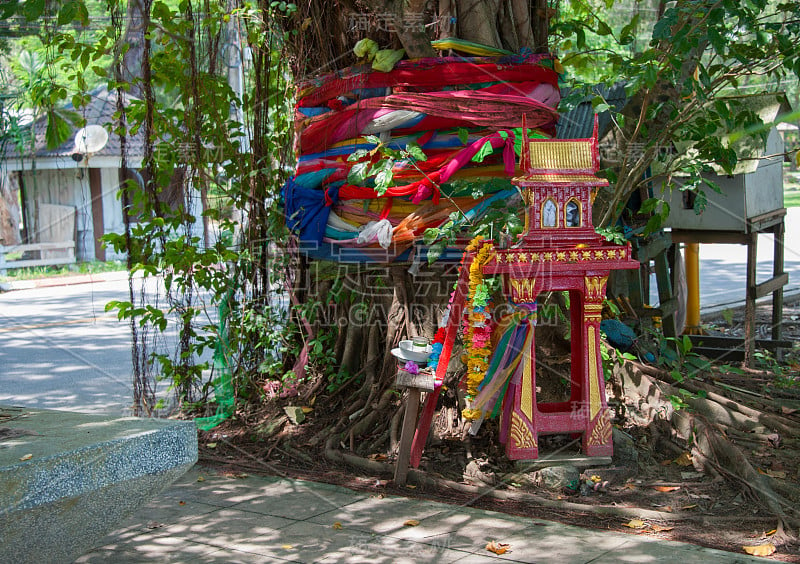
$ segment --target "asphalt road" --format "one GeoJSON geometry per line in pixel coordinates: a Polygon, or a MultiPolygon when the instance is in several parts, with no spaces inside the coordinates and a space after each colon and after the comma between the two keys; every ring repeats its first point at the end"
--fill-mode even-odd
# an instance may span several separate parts
{"type": "MultiPolygon", "coordinates": [[[[700,281],[701,313],[743,304],[745,296],[746,270],[746,247],[742,245],[728,245],[715,244],[700,246],[700,281]]],[[[785,224],[784,258],[785,264],[784,269],[789,275],[789,282],[784,288],[785,295],[800,293],[800,207],[788,208],[785,224]]],[[[773,236],[760,234],[758,242],[757,284],[772,278],[773,236]]]]}
{"type": "Polygon", "coordinates": [[[129,326],[116,319],[115,315],[104,311],[105,304],[112,299],[125,299],[127,282],[119,281],[11,291],[0,294],[0,403],[43,408],[69,409],[88,413],[129,414],[132,366],[129,326]]]}
{"type": "MultiPolygon", "coordinates": [[[[129,326],[104,310],[107,301],[127,298],[127,279],[75,285],[18,290],[0,293],[0,403],[33,407],[63,409],[112,415],[129,414],[132,392],[132,368],[129,326]]],[[[701,250],[701,308],[706,311],[743,303],[746,259],[745,247],[738,245],[702,245],[701,250]]],[[[788,293],[800,291],[800,208],[789,208],[786,225],[786,269],[790,276],[788,293]]],[[[759,241],[759,282],[769,278],[772,271],[772,244],[767,235],[759,241]]],[[[165,393],[166,383],[161,383],[160,393],[165,393]]]]}

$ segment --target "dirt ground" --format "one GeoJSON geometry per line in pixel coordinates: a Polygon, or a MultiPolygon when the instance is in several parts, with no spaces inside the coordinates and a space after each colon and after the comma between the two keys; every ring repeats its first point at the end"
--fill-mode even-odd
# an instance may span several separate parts
{"type": "MultiPolygon", "coordinates": [[[[502,500],[461,492],[445,486],[420,485],[399,487],[392,483],[391,475],[337,464],[325,458],[313,438],[337,417],[313,412],[302,425],[285,424],[279,439],[261,440],[257,429],[282,414],[280,406],[270,405],[248,414],[239,413],[235,421],[226,422],[215,430],[201,434],[201,461],[233,473],[275,474],[336,484],[357,490],[430,499],[458,505],[468,505],[538,519],[547,519],[580,526],[679,541],[743,554],[743,547],[769,542],[777,520],[733,482],[698,472],[676,452],[662,449],[647,427],[623,426],[634,454],[619,453],[623,460],[616,456],[612,468],[590,469],[581,474],[582,481],[555,488],[544,488],[525,478],[532,476],[505,458],[492,421],[475,438],[465,441],[459,436],[441,436],[427,447],[420,468],[432,476],[467,484],[493,483],[500,490],[532,493],[551,502],[571,504],[566,508],[546,507],[530,501],[502,500]],[[641,519],[639,524],[630,517],[576,510],[574,505],[655,510],[666,516],[674,514],[676,519],[641,519]],[[472,458],[481,463],[471,473],[466,471],[472,458]],[[592,475],[601,476],[601,480],[593,487],[592,475]]],[[[794,340],[795,347],[763,376],[730,374],[737,386],[768,397],[786,400],[783,415],[800,423],[800,364],[800,297],[787,300],[784,307],[784,337],[794,340]],[[778,370],[785,385],[774,387],[774,367],[778,370]]],[[[800,480],[800,454],[796,439],[781,442],[780,436],[774,442],[738,442],[757,463],[758,471],[797,484],[800,480]]],[[[738,336],[743,333],[743,312],[741,308],[702,319],[712,333],[738,336]]],[[[580,444],[563,435],[543,438],[540,459],[554,452],[577,456],[580,444]]],[[[793,541],[780,545],[770,559],[782,562],[800,562],[800,545],[793,541]]],[[[770,322],[770,305],[760,306],[757,315],[759,332],[767,335],[770,322]]],[[[352,446],[343,443],[338,446],[345,452],[352,446]]],[[[375,461],[387,458],[375,452],[375,461]]]]}

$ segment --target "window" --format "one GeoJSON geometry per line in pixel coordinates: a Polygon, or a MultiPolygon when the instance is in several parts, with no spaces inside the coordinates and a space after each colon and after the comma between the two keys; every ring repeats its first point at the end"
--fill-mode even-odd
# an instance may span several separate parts
{"type": "Polygon", "coordinates": [[[575,200],[570,200],[565,207],[565,225],[568,227],[581,227],[581,221],[580,204],[575,200]]]}
{"type": "Polygon", "coordinates": [[[556,227],[557,223],[557,205],[552,199],[548,198],[544,203],[542,207],[541,227],[556,227]]]}

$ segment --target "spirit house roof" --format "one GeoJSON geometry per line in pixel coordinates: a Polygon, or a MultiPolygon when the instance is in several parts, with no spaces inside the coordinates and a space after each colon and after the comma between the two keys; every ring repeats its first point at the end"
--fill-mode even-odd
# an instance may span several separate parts
{"type": "Polygon", "coordinates": [[[525,175],[514,179],[514,183],[523,187],[558,187],[562,186],[587,187],[608,186],[608,180],[595,176],[599,169],[599,157],[597,133],[597,119],[595,118],[594,135],[589,139],[527,139],[526,127],[523,123],[523,140],[522,157],[520,165],[525,175]]]}

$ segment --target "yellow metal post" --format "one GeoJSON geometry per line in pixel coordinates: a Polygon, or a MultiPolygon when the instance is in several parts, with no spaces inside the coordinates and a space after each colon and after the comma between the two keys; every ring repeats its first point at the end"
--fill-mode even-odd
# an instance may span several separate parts
{"type": "Polygon", "coordinates": [[[683,333],[690,334],[701,334],[700,321],[700,289],[699,266],[699,243],[687,243],[685,246],[685,268],[687,287],[687,296],[686,327],[683,333]]]}

